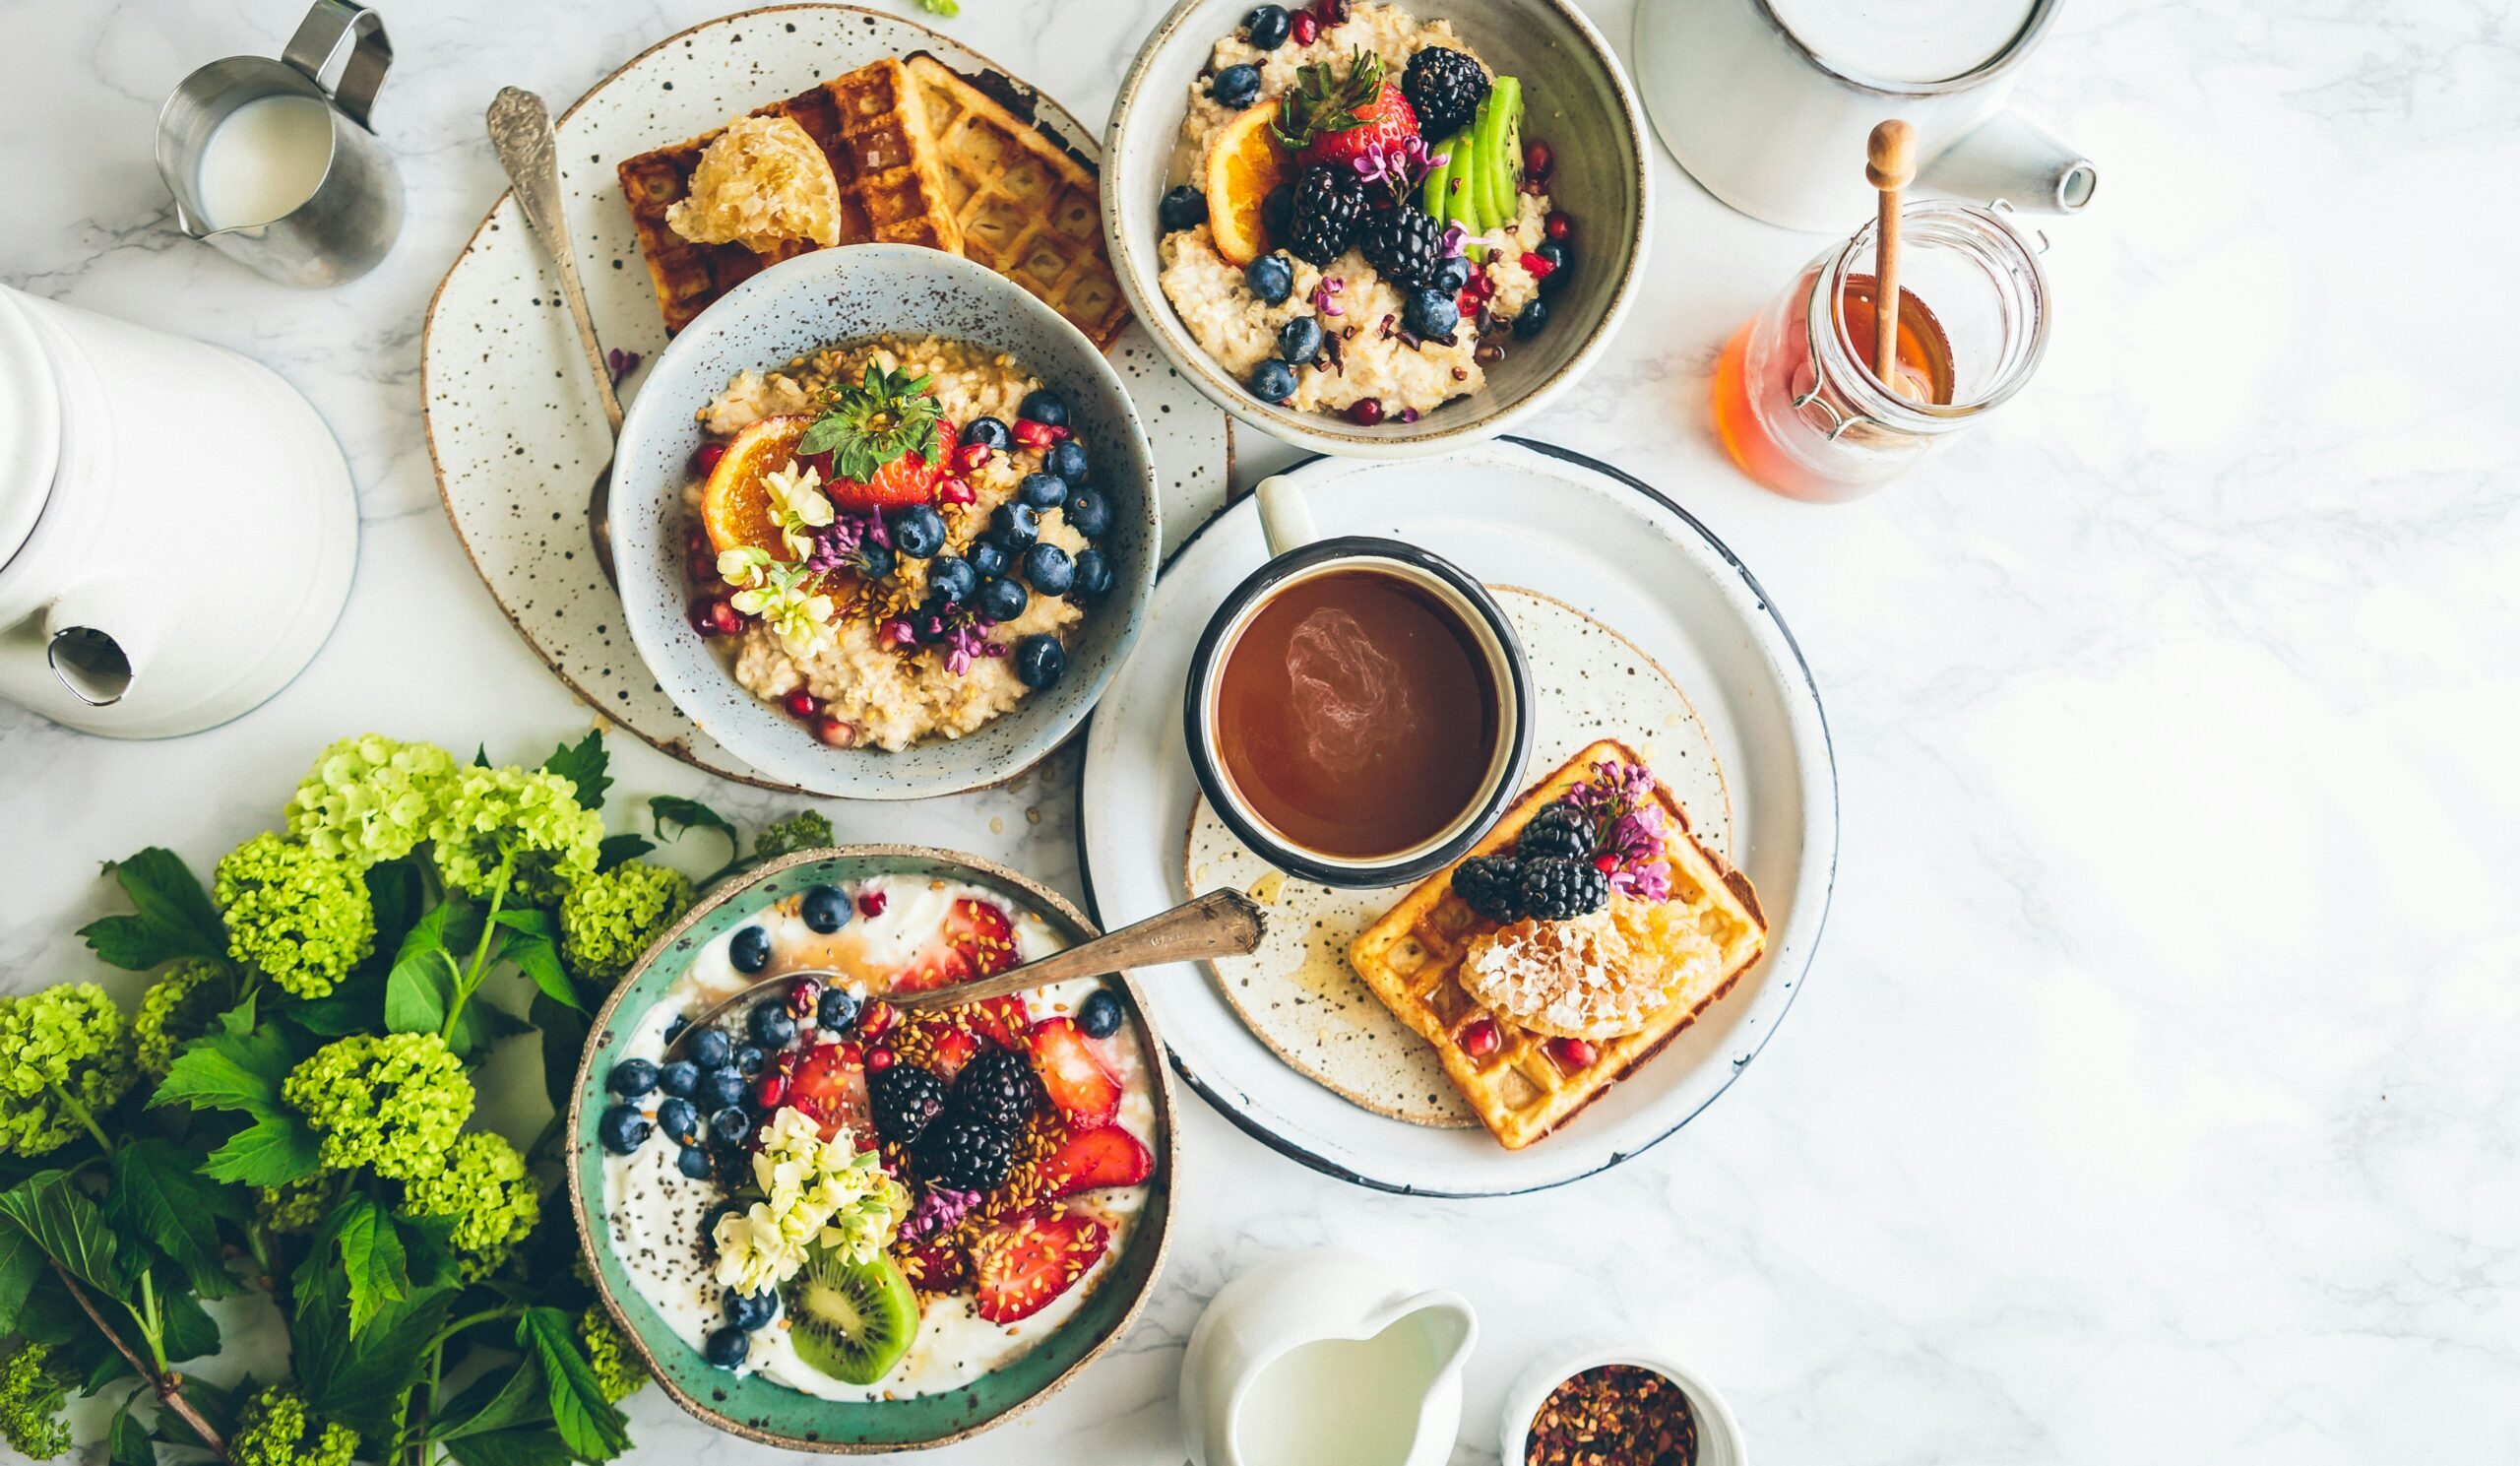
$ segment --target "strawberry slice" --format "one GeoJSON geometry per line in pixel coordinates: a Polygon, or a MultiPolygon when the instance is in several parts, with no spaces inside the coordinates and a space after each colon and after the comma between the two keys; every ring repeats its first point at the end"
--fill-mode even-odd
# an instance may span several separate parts
{"type": "Polygon", "coordinates": [[[1149,1179],[1154,1160],[1147,1147],[1125,1129],[1114,1125],[1075,1132],[1039,1165],[1050,1200],[1105,1187],[1134,1185],[1149,1179]]]}
{"type": "Polygon", "coordinates": [[[861,481],[841,478],[829,479],[824,492],[839,506],[852,510],[889,509],[933,502],[941,478],[940,465],[932,464],[916,452],[907,452],[877,471],[872,479],[861,481]]]}
{"type": "Polygon", "coordinates": [[[1421,135],[1419,123],[1400,85],[1385,79],[1385,67],[1377,55],[1359,51],[1343,71],[1331,62],[1298,67],[1295,84],[1281,96],[1273,130],[1280,144],[1296,152],[1297,161],[1305,166],[1324,163],[1346,166],[1372,149],[1392,155],[1421,135]]]}
{"type": "Polygon", "coordinates": [[[956,1291],[971,1280],[971,1260],[961,1248],[942,1238],[932,1237],[906,1246],[899,1255],[907,1275],[915,1288],[927,1293],[948,1293],[956,1291]]]}
{"type": "Polygon", "coordinates": [[[787,1103],[816,1120],[826,1140],[836,1138],[844,1127],[862,1134],[872,1134],[864,1070],[846,1061],[843,1044],[820,1044],[811,1049],[797,1064],[788,1083],[787,1103]]]}
{"type": "Polygon", "coordinates": [[[992,1323],[1008,1324],[1033,1315],[1074,1286],[1100,1259],[1109,1244],[1109,1230],[1096,1220],[1059,1214],[1021,1217],[982,1233],[973,1243],[971,1260],[976,1284],[976,1312],[992,1323]]]}
{"type": "Polygon", "coordinates": [[[1029,1038],[1034,1063],[1051,1100],[1076,1130],[1091,1130],[1109,1124],[1116,1115],[1122,1092],[1120,1081],[1103,1065],[1092,1043],[1068,1017],[1056,1017],[1035,1025],[1029,1038]]]}
{"type": "Polygon", "coordinates": [[[996,974],[1016,965],[1018,958],[1010,921],[1001,909],[990,903],[967,897],[955,900],[937,935],[893,984],[895,991],[919,991],[996,974]]]}
{"type": "Polygon", "coordinates": [[[972,1017],[972,1027],[1003,1048],[1021,1050],[1026,1047],[1026,1036],[1032,1021],[1027,1007],[1020,994],[982,1000],[972,1017]]]}

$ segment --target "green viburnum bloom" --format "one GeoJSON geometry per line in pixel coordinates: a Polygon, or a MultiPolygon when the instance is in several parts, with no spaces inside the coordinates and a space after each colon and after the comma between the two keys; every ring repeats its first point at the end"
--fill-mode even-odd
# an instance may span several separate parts
{"type": "Polygon", "coordinates": [[[183,1044],[208,1032],[221,1012],[235,1000],[230,969],[223,963],[209,958],[182,958],[170,963],[157,981],[144,991],[130,1025],[140,1073],[154,1081],[164,1077],[183,1044]]]}
{"type": "Polygon", "coordinates": [[[303,1113],[320,1137],[320,1162],[332,1171],[367,1166],[388,1179],[409,1179],[440,1171],[474,1104],[474,1090],[454,1052],[434,1034],[353,1035],[329,1045],[298,1064],[283,1083],[283,1098],[303,1113]]]}
{"type": "Polygon", "coordinates": [[[356,1433],[342,1425],[321,1422],[312,1415],[303,1398],[293,1386],[274,1385],[259,1392],[240,1412],[237,1428],[228,1442],[228,1459],[232,1466],[347,1466],[359,1441],[356,1433]]]}
{"type": "Polygon", "coordinates": [[[514,767],[484,768],[475,766],[460,770],[451,797],[430,832],[439,872],[449,888],[471,894],[488,896],[503,865],[509,869],[508,902],[512,905],[549,905],[570,885],[594,873],[603,833],[600,815],[578,804],[574,783],[563,776],[514,767]]]}
{"type": "Polygon", "coordinates": [[[448,1240],[460,1255],[460,1266],[465,1282],[476,1282],[498,1269],[540,1218],[539,1188],[527,1170],[523,1156],[502,1136],[487,1131],[461,1134],[445,1157],[444,1169],[406,1181],[401,1211],[406,1217],[450,1216],[458,1219],[448,1240]]]}
{"type": "Polygon", "coordinates": [[[328,1177],[321,1173],[275,1186],[255,1187],[255,1220],[265,1231],[274,1234],[306,1234],[317,1230],[329,1215],[333,1184],[328,1177]]]}
{"type": "Polygon", "coordinates": [[[96,984],[58,985],[24,996],[0,998],[0,1153],[33,1157],[53,1151],[87,1130],[80,1112],[94,1118],[127,1094],[138,1074],[122,1012],[96,984]]]}
{"type": "Polygon", "coordinates": [[[68,1393],[65,1384],[45,1370],[51,1347],[28,1341],[0,1365],[0,1438],[28,1457],[40,1460],[58,1456],[69,1448],[72,1438],[67,1424],[59,1418],[68,1393]]]}
{"type": "Polygon", "coordinates": [[[229,853],[216,867],[214,893],[228,932],[228,955],[299,997],[323,997],[372,950],[376,933],[373,908],[358,865],[267,831],[229,853]]]}
{"type": "Polygon", "coordinates": [[[561,955],[572,971],[587,979],[608,983],[617,980],[646,948],[691,905],[694,894],[689,879],[667,866],[634,860],[576,881],[564,895],[557,910],[561,955]]]}
{"type": "Polygon", "coordinates": [[[834,843],[834,830],[828,818],[819,811],[808,809],[763,826],[755,836],[754,855],[757,860],[767,860],[788,855],[799,850],[827,847],[834,843]]]}
{"type": "Polygon", "coordinates": [[[324,750],[300,784],[285,812],[290,833],[314,849],[361,867],[404,857],[426,836],[454,782],[458,765],[448,750],[423,742],[405,743],[373,733],[339,740],[324,750]]]}
{"type": "Polygon", "coordinates": [[[591,1305],[579,1318],[578,1332],[600,1392],[607,1401],[617,1404],[646,1385],[649,1377],[617,1324],[600,1303],[591,1305]]]}

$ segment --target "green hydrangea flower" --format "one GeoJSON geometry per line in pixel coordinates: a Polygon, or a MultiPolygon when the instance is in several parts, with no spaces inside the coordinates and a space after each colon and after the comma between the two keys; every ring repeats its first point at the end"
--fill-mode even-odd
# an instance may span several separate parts
{"type": "Polygon", "coordinates": [[[561,955],[572,970],[586,979],[608,983],[617,980],[659,935],[690,907],[694,893],[689,879],[669,867],[643,861],[631,861],[582,879],[569,886],[558,908],[561,955]]]}
{"type": "Polygon", "coordinates": [[[375,939],[374,912],[359,868],[354,864],[268,831],[238,847],[218,863],[213,890],[227,928],[229,956],[302,998],[322,997],[371,952],[375,939]]]}
{"type": "Polygon", "coordinates": [[[230,969],[223,963],[208,958],[184,958],[173,961],[143,994],[131,1022],[136,1058],[141,1073],[152,1080],[163,1079],[183,1044],[206,1033],[235,997],[230,969]]]}
{"type": "Polygon", "coordinates": [[[275,1385],[261,1390],[239,1413],[237,1429],[228,1441],[228,1459],[232,1466],[347,1466],[359,1441],[356,1433],[342,1425],[317,1421],[294,1386],[275,1385]]]}
{"type": "Polygon", "coordinates": [[[276,1186],[255,1187],[255,1220],[266,1232],[279,1235],[311,1233],[321,1226],[329,1214],[332,1186],[329,1179],[321,1173],[276,1186]]]}
{"type": "Polygon", "coordinates": [[[0,1368],[0,1438],[28,1457],[38,1460],[56,1457],[68,1449],[72,1441],[68,1426],[58,1417],[66,1398],[66,1386],[46,1370],[50,1346],[30,1342],[21,1346],[0,1368]]]}
{"type": "Polygon", "coordinates": [[[405,1216],[450,1216],[457,1219],[449,1240],[461,1256],[461,1272],[466,1282],[476,1282],[494,1272],[533,1230],[540,1216],[539,1188],[528,1173],[523,1156],[502,1136],[486,1131],[460,1135],[446,1156],[443,1170],[406,1181],[401,1211],[405,1216]]]}
{"type": "Polygon", "coordinates": [[[458,763],[446,749],[423,742],[405,743],[373,733],[339,740],[323,751],[301,783],[285,812],[290,833],[315,850],[361,867],[406,856],[426,837],[455,781],[458,763]]]}
{"type": "Polygon", "coordinates": [[[591,1305],[580,1317],[578,1332],[599,1389],[606,1400],[616,1405],[645,1385],[650,1378],[612,1317],[600,1303],[591,1305]]]}
{"type": "Polygon", "coordinates": [[[122,1012],[96,984],[60,985],[22,996],[0,998],[0,1154],[42,1156],[88,1130],[79,1115],[98,1115],[126,1095],[138,1075],[122,1012]]]}
{"type": "Polygon", "coordinates": [[[430,829],[438,868],[448,888],[487,896],[504,862],[511,867],[508,902],[513,905],[549,905],[568,886],[594,873],[603,832],[600,815],[578,804],[573,782],[562,776],[518,767],[461,769],[447,804],[430,829]]]}
{"type": "Polygon", "coordinates": [[[808,809],[763,826],[754,837],[754,858],[765,861],[802,850],[825,847],[834,844],[834,831],[829,819],[819,811],[808,809]]]}
{"type": "Polygon", "coordinates": [[[325,1047],[293,1068],[282,1087],[284,1100],[302,1112],[319,1135],[321,1164],[336,1171],[365,1166],[390,1179],[408,1179],[439,1172],[474,1105],[474,1090],[456,1055],[433,1034],[351,1035],[325,1047]]]}

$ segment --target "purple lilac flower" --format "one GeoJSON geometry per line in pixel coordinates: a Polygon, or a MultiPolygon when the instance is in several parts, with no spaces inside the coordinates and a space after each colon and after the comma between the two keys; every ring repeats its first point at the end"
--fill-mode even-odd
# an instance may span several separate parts
{"type": "Polygon", "coordinates": [[[842,508],[836,509],[835,521],[814,531],[812,545],[803,562],[806,571],[820,573],[841,569],[860,569],[859,550],[868,543],[890,547],[889,533],[879,512],[874,510],[858,511],[842,508]]]}
{"type": "Polygon", "coordinates": [[[1352,165],[1365,182],[1382,184],[1397,195],[1417,186],[1435,168],[1448,162],[1449,155],[1429,155],[1421,137],[1412,136],[1397,144],[1368,144],[1352,161],[1352,165]]]}
{"type": "Polygon", "coordinates": [[[607,352],[606,361],[611,383],[616,386],[628,375],[636,370],[644,359],[642,354],[615,348],[607,352]]]}
{"type": "Polygon", "coordinates": [[[1341,277],[1324,276],[1317,282],[1310,295],[1311,302],[1318,313],[1326,318],[1344,315],[1344,311],[1334,298],[1344,290],[1345,281],[1341,277]]]}
{"type": "Polygon", "coordinates": [[[1656,797],[1656,781],[1649,768],[1607,760],[1593,765],[1595,777],[1572,792],[1567,800],[1596,823],[1596,851],[1614,861],[1609,873],[1612,888],[1640,900],[1659,901],[1669,898],[1668,867],[1661,858],[1669,831],[1664,811],[1656,797]]]}
{"type": "Polygon", "coordinates": [[[974,661],[981,657],[1003,657],[1006,649],[989,637],[997,623],[977,620],[962,620],[948,630],[946,642],[946,665],[949,671],[958,676],[966,673],[974,661]]]}
{"type": "Polygon", "coordinates": [[[899,1229],[899,1237],[904,1242],[914,1243],[953,1226],[965,1217],[979,1201],[981,1193],[975,1191],[962,1191],[938,1185],[930,1185],[914,1203],[899,1229]]]}

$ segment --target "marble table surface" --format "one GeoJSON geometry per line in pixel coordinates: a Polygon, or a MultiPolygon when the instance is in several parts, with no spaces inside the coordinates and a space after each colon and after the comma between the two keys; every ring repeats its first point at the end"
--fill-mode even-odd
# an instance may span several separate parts
{"type": "MultiPolygon", "coordinates": [[[[1839,754],[1846,835],[1831,925],[1794,1019],[1726,1099],[1650,1156],[1573,1189],[1496,1203],[1435,1203],[1357,1191],[1295,1167],[1189,1100],[1182,1217],[1158,1297],[1115,1354],[1023,1422],[939,1456],[954,1462],[1178,1461],[1175,1370],[1200,1305],[1228,1276],[1276,1248],[1352,1245],[1467,1294],[1486,1315],[1456,1461],[1493,1460],[1498,1395],[1534,1351],[1564,1332],[1660,1340],[1721,1382],[1765,1462],[2511,1462],[2520,1450],[2520,781],[2509,751],[2520,699],[2520,418],[2495,381],[2520,328],[2507,279],[2520,136],[2520,15],[2509,0],[2195,6],[2073,0],[2023,77],[2022,96],[2104,168],[2097,205],[2051,231],[2057,326],[2041,378],[1995,419],[1905,482],[1860,504],[1820,510],[1769,497],[1731,473],[1703,409],[1721,341],[1817,243],[1727,213],[1665,159],[1653,280],[1606,361],[1535,429],[1651,478],[1729,540],[1774,592],[1816,670],[1839,754]]],[[[0,126],[14,163],[0,276],[18,287],[229,345],[273,365],[313,399],[349,451],[365,534],[348,611],[311,671],[259,713],[209,734],[149,745],[94,740],[0,706],[0,986],[99,975],[70,932],[105,905],[95,862],[161,842],[203,863],[261,827],[321,742],[365,728],[526,759],[592,720],[514,635],[469,569],[442,514],[417,425],[419,315],[445,265],[502,184],[477,119],[504,83],[566,101],[652,39],[716,12],[706,0],[386,1],[399,55],[378,118],[410,187],[408,229],[377,274],[328,294],[283,290],[176,235],[148,153],[156,105],[181,74],[215,55],[278,51],[300,0],[0,0],[0,126]]],[[[1095,119],[1163,0],[969,0],[947,27],[1095,119]]],[[[827,806],[844,838],[906,838],[985,852],[1075,891],[1070,759],[1003,790],[915,807],[827,806]]],[[[734,1466],[772,1453],[709,1432],[651,1390],[631,1405],[641,1460],[734,1466]]],[[[617,738],[618,792],[689,794],[754,815],[785,802],[710,779],[617,738]]],[[[1624,51],[1631,0],[1586,0],[1624,51]]],[[[1272,457],[1244,435],[1244,478],[1272,457]]]]}

